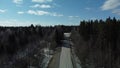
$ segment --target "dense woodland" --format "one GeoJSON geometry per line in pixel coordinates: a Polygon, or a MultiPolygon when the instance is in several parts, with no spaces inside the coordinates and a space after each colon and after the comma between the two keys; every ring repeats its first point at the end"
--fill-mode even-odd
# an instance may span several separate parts
{"type": "Polygon", "coordinates": [[[79,27],[78,30],[73,30],[72,33],[71,37],[74,44],[74,45],[76,52],[76,53],[81,61],[82,65],[83,68],[120,68],[120,20],[118,20],[114,17],[112,20],[110,17],[105,20],[95,20],[83,21],[81,22],[79,27]]]}
{"type": "Polygon", "coordinates": [[[44,55],[42,49],[47,48],[49,44],[49,49],[54,51],[56,47],[58,47],[57,45],[61,44],[61,40],[63,39],[63,33],[61,27],[62,26],[54,26],[56,27],[48,26],[44,27],[40,26],[36,25],[38,26],[30,25],[32,26],[24,27],[2,27],[1,25],[0,30],[0,68],[30,68],[27,66],[33,66],[39,68],[43,67],[42,62],[45,56],[44,55]]]}
{"type": "Polygon", "coordinates": [[[120,20],[118,20],[115,18],[110,18],[110,17],[105,20],[97,20],[81,21],[79,26],[66,26],[62,25],[54,26],[47,26],[45,27],[36,25],[35,27],[34,25],[23,27],[0,27],[0,68],[30,68],[27,66],[33,66],[37,68],[42,68],[41,64],[43,60],[44,56],[41,51],[42,49],[48,47],[48,44],[51,50],[55,51],[57,47],[61,47],[62,43],[62,41],[60,41],[64,39],[64,37],[63,33],[67,32],[71,32],[71,40],[73,43],[72,48],[74,48],[76,54],[80,60],[81,62],[82,68],[120,68],[120,20]]]}

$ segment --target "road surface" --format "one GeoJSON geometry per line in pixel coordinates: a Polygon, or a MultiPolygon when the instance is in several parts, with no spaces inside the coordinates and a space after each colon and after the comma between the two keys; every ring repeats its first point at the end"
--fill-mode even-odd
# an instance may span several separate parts
{"type": "Polygon", "coordinates": [[[59,68],[73,68],[72,60],[71,59],[71,55],[70,48],[64,47],[62,47],[62,51],[60,57],[60,63],[59,68]]]}
{"type": "MultiPolygon", "coordinates": [[[[60,60],[59,68],[73,68],[73,66],[71,58],[71,54],[69,42],[68,40],[64,40],[63,43],[64,43],[61,51],[60,60]]],[[[68,33],[64,34],[65,37],[69,37],[70,35],[70,33],[68,33]]]]}
{"type": "Polygon", "coordinates": [[[48,66],[48,68],[73,68],[73,66],[71,58],[71,54],[70,43],[69,39],[70,35],[70,33],[64,33],[64,36],[66,40],[62,40],[63,44],[63,45],[60,49],[60,50],[56,52],[56,53],[53,57],[52,61],[51,62],[48,66]]]}

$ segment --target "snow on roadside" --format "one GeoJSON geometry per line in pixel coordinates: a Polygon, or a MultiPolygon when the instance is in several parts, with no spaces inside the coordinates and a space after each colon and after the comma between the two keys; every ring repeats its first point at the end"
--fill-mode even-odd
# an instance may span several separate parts
{"type": "Polygon", "coordinates": [[[64,33],[65,38],[66,37],[70,37],[71,33],[64,33]]]}
{"type": "MultiPolygon", "coordinates": [[[[74,51],[74,48],[72,46],[71,51],[71,55],[73,64],[75,67],[76,68],[82,68],[80,64],[81,64],[80,60],[79,59],[76,55],[74,51]]],[[[69,38],[69,39],[67,40],[70,40],[69,36],[70,38],[71,33],[64,33],[64,37],[69,38]]],[[[72,45],[74,44],[70,41],[66,41],[67,42],[71,45],[72,45]]]]}
{"type": "Polygon", "coordinates": [[[47,68],[50,61],[53,55],[50,55],[54,52],[51,50],[48,49],[50,48],[44,48],[42,52],[44,53],[41,53],[45,56],[41,65],[41,68],[47,68]]]}
{"type": "Polygon", "coordinates": [[[82,68],[80,64],[81,64],[81,63],[79,59],[76,55],[74,51],[74,50],[73,46],[71,49],[72,57],[73,64],[74,64],[76,68],[82,68]]]}

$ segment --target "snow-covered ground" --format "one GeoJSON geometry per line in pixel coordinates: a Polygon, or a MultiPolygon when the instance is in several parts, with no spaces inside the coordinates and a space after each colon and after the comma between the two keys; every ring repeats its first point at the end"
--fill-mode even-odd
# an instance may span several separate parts
{"type": "Polygon", "coordinates": [[[8,64],[6,65],[10,68],[15,64],[16,64],[17,61],[17,64],[19,60],[21,60],[20,64],[23,60],[23,63],[25,61],[29,64],[29,62],[27,62],[28,60],[32,60],[30,62],[31,64],[30,65],[26,65],[29,67],[27,68],[37,68],[38,65],[40,68],[47,68],[48,65],[50,60],[51,60],[53,52],[53,50],[51,50],[47,47],[45,47],[41,49],[42,44],[47,42],[45,41],[40,41],[39,45],[38,43],[30,44],[29,43],[27,47],[26,45],[26,48],[22,50],[20,50],[10,59],[13,59],[9,61],[9,66],[8,64]],[[33,65],[32,67],[32,64],[33,61],[37,61],[36,62],[36,66],[33,65]],[[38,61],[40,63],[37,64],[38,61]]]}
{"type": "Polygon", "coordinates": [[[74,48],[70,49],[73,51],[71,51],[72,55],[71,53],[73,63],[76,68],[82,68],[80,64],[81,64],[80,60],[79,59],[76,55],[74,51],[74,48]]]}
{"type": "Polygon", "coordinates": [[[50,55],[54,52],[48,48],[41,49],[44,50],[42,52],[44,53],[41,53],[45,56],[41,65],[42,68],[47,68],[50,61],[53,55],[50,55]]]}
{"type": "Polygon", "coordinates": [[[64,33],[65,38],[66,37],[70,37],[71,33],[64,33]]]}

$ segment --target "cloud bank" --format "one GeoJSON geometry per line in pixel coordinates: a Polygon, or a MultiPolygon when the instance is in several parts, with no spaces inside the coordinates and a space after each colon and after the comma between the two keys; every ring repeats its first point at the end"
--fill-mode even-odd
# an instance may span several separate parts
{"type": "Polygon", "coordinates": [[[114,13],[120,15],[120,0],[106,0],[102,6],[101,5],[101,9],[104,11],[107,10],[111,10],[113,14],[114,13]]]}
{"type": "Polygon", "coordinates": [[[42,3],[51,2],[54,0],[32,0],[32,2],[42,3]]]}
{"type": "Polygon", "coordinates": [[[4,9],[0,9],[0,13],[3,13],[7,11],[4,9]]]}
{"type": "Polygon", "coordinates": [[[13,0],[13,3],[20,4],[22,4],[23,0],[13,0]]]}
{"type": "Polygon", "coordinates": [[[30,7],[35,8],[51,8],[51,6],[46,4],[41,4],[43,5],[38,4],[36,4],[30,7]]]}
{"type": "Polygon", "coordinates": [[[28,10],[27,13],[32,15],[36,15],[40,16],[44,15],[55,16],[59,16],[57,17],[64,16],[62,14],[58,14],[54,12],[55,13],[45,11],[39,10],[28,10]]]}

